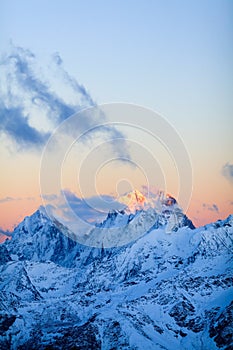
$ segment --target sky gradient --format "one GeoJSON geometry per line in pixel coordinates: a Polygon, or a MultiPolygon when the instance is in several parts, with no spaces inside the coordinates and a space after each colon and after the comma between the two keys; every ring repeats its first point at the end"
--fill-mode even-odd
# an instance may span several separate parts
{"type": "MultiPolygon", "coordinates": [[[[80,1],[23,1],[0,0],[0,18],[1,68],[12,76],[8,82],[10,87],[6,93],[7,80],[2,80],[0,86],[3,104],[1,108],[1,165],[0,226],[3,230],[10,229],[26,215],[30,214],[41,204],[39,178],[41,153],[47,134],[64,119],[82,106],[94,103],[126,102],[146,107],[163,115],[179,134],[190,156],[193,172],[193,191],[188,214],[197,226],[225,217],[233,211],[233,120],[232,116],[233,108],[233,2],[224,0],[184,1],[80,1]],[[20,63],[25,62],[38,80],[24,80],[22,73],[22,65],[18,73],[19,82],[16,75],[16,65],[8,64],[5,59],[13,54],[20,54],[20,63]],[[21,101],[10,105],[9,91],[21,101]],[[40,101],[34,103],[40,89],[40,101]],[[26,114],[30,123],[25,123],[26,114]],[[30,57],[29,51],[35,55],[30,57]]],[[[108,190],[103,178],[98,190],[105,195],[115,192],[109,183],[108,190]]],[[[139,173],[132,182],[140,187],[141,178],[139,173]]],[[[168,190],[176,193],[175,186],[171,184],[168,190]]],[[[75,185],[67,183],[67,187],[76,191],[75,185]]],[[[106,169],[106,177],[110,176],[111,170],[106,169]]],[[[119,177],[124,177],[119,166],[119,177]]],[[[25,76],[30,74],[24,71],[25,76]]],[[[150,148],[153,152],[152,142],[150,148]]]]}

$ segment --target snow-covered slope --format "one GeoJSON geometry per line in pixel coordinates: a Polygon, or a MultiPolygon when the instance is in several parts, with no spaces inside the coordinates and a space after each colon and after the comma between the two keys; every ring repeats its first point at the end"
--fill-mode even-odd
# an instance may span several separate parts
{"type": "MultiPolygon", "coordinates": [[[[57,223],[48,218],[42,207],[30,217],[25,219],[15,230],[12,240],[0,245],[0,252],[3,257],[0,261],[0,349],[169,349],[204,349],[232,349],[232,288],[233,280],[231,272],[233,246],[232,235],[233,217],[194,230],[188,219],[180,212],[180,223],[168,233],[169,213],[158,213],[152,207],[128,213],[122,212],[110,213],[102,225],[107,230],[117,229],[118,234],[125,234],[125,230],[131,224],[129,233],[138,227],[143,227],[144,234],[124,245],[106,249],[82,245],[62,234],[57,223]]],[[[102,230],[101,224],[94,230],[102,230]]]]}
{"type": "Polygon", "coordinates": [[[157,196],[153,197],[149,200],[145,197],[139,191],[135,190],[118,199],[119,202],[127,204],[127,206],[124,210],[110,212],[105,220],[100,224],[96,225],[96,228],[89,231],[87,233],[84,240],[85,244],[96,247],[104,246],[106,248],[123,246],[141,237],[146,233],[156,228],[163,227],[167,233],[170,233],[177,230],[181,227],[195,228],[192,222],[184,213],[174,198],[161,192],[159,192],[157,196]]]}

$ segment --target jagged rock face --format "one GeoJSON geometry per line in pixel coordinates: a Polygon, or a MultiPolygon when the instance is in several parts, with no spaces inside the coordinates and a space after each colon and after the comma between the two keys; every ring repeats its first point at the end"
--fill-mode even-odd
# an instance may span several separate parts
{"type": "MultiPolygon", "coordinates": [[[[193,230],[186,226],[180,227],[168,234],[164,225],[156,221],[144,235],[124,246],[106,249],[83,246],[63,235],[56,224],[48,218],[44,212],[40,210],[31,217],[24,220],[16,229],[11,241],[0,246],[1,251],[5,257],[1,259],[0,270],[0,348],[7,349],[164,349],[172,350],[177,349],[231,349],[232,293],[233,279],[231,275],[232,257],[232,215],[227,219],[205,227],[193,230]]],[[[122,212],[109,216],[103,225],[110,228],[117,223],[119,228],[125,228],[125,220],[132,223],[138,214],[126,214],[122,212]],[[123,227],[120,221],[124,221],[123,227]]]]}
{"type": "Polygon", "coordinates": [[[8,251],[5,245],[0,245],[0,265],[2,265],[12,260],[8,251]]]}
{"type": "Polygon", "coordinates": [[[46,261],[48,260],[57,263],[65,263],[65,262],[69,254],[68,263],[71,263],[72,258],[72,254],[75,255],[77,246],[76,242],[64,235],[59,229],[55,222],[50,219],[43,208],[39,209],[30,217],[26,217],[20,225],[16,228],[10,241],[6,242],[5,245],[10,254],[19,260],[42,261],[46,261]]]}
{"type": "Polygon", "coordinates": [[[233,339],[233,302],[231,302],[229,306],[217,317],[216,316],[212,318],[212,322],[211,323],[209,332],[210,336],[214,338],[214,340],[219,348],[224,348],[229,350],[232,349],[233,339]]]}
{"type": "Polygon", "coordinates": [[[123,202],[128,199],[130,200],[129,205],[126,209],[109,213],[107,217],[101,224],[97,224],[95,229],[88,232],[85,243],[90,246],[99,247],[104,246],[105,248],[118,247],[122,246],[136,240],[154,229],[163,228],[169,233],[176,231],[182,227],[187,227],[191,229],[195,228],[192,222],[183,212],[173,197],[169,196],[160,196],[155,200],[147,201],[145,197],[137,191],[135,191],[123,197],[123,202]]]}

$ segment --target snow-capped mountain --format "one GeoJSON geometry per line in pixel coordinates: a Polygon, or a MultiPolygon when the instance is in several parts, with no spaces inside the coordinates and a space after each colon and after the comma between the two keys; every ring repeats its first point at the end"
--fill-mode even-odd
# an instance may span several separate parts
{"type": "Polygon", "coordinates": [[[63,235],[65,228],[57,221],[50,218],[42,207],[30,217],[26,218],[15,230],[12,239],[0,245],[0,349],[134,349],[204,349],[232,349],[232,288],[233,280],[231,272],[233,245],[232,237],[233,229],[233,216],[201,228],[194,228],[191,222],[182,212],[175,200],[171,197],[167,197],[162,201],[160,211],[156,211],[155,206],[131,208],[109,214],[103,223],[96,225],[86,238],[87,245],[83,245],[72,239],[71,234],[63,235]],[[140,235],[132,234],[131,241],[124,245],[120,244],[107,248],[107,233],[112,230],[119,235],[129,235],[135,231],[140,231],[140,235]],[[91,238],[99,236],[100,247],[91,244],[91,238]],[[104,228],[104,236],[100,235],[104,228]]]}
{"type": "Polygon", "coordinates": [[[169,207],[173,208],[178,208],[182,210],[179,206],[175,198],[168,194],[163,191],[160,190],[154,193],[150,193],[146,196],[139,191],[139,190],[136,189],[132,191],[124,194],[124,195],[118,197],[118,202],[125,206],[125,211],[128,213],[134,213],[139,210],[145,210],[151,207],[155,209],[159,213],[165,210],[163,209],[169,207]]]}
{"type": "MultiPolygon", "coordinates": [[[[119,214],[128,215],[128,221],[130,221],[139,214],[145,212],[153,212],[157,217],[157,223],[154,222],[153,228],[158,227],[166,226],[166,231],[169,232],[176,231],[180,227],[186,226],[192,229],[196,228],[191,221],[183,212],[182,208],[178,204],[175,198],[168,194],[166,194],[162,191],[159,191],[155,194],[150,194],[149,198],[145,197],[142,193],[137,190],[135,190],[118,198],[119,202],[126,205],[123,211],[119,211],[119,214]]],[[[113,215],[116,216],[117,211],[113,211],[113,215]]],[[[106,219],[102,226],[106,226],[106,219]]],[[[115,218],[117,218],[116,223],[119,219],[119,215],[115,218]]],[[[114,224],[111,222],[111,226],[114,224]]]]}
{"type": "Polygon", "coordinates": [[[121,246],[137,239],[155,228],[163,227],[168,234],[179,229],[177,228],[184,227],[195,228],[191,220],[185,215],[175,199],[169,195],[165,195],[163,192],[159,192],[157,196],[153,197],[149,200],[141,193],[137,189],[119,198],[118,201],[127,205],[124,210],[110,212],[105,220],[101,223],[96,225],[96,228],[87,232],[84,243],[92,246],[99,247],[103,246],[107,248],[121,246]]]}
{"type": "Polygon", "coordinates": [[[136,189],[135,190],[127,193],[122,196],[119,197],[118,200],[121,203],[126,206],[125,211],[127,211],[129,213],[133,213],[137,211],[138,210],[145,209],[148,205],[149,203],[153,203],[147,199],[141,192],[136,189]]]}

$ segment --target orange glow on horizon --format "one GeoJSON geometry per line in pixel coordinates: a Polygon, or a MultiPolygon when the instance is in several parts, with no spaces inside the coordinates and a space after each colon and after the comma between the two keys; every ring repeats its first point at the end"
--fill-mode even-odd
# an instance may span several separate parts
{"type": "MultiPolygon", "coordinates": [[[[12,231],[16,225],[17,225],[23,220],[25,216],[28,216],[35,212],[42,203],[39,194],[34,198],[20,199],[20,196],[17,200],[8,201],[0,203],[0,226],[3,230],[7,230],[12,231]]],[[[209,205],[203,206],[203,204],[198,198],[196,193],[192,200],[186,214],[193,222],[196,227],[204,226],[209,223],[214,222],[220,219],[224,219],[233,212],[232,207],[233,209],[232,202],[229,200],[227,201],[219,197],[219,201],[217,204],[219,210],[214,210],[214,208],[209,205]]],[[[146,197],[137,194],[137,201],[142,204],[146,201],[146,197]]],[[[174,197],[167,193],[167,198],[174,197]]],[[[209,200],[209,203],[213,203],[213,200],[209,200]]],[[[129,202],[130,198],[126,201],[129,202]]]]}
{"type": "Polygon", "coordinates": [[[40,205],[41,205],[41,201],[38,199],[34,199],[36,200],[26,200],[10,201],[5,203],[1,203],[0,206],[0,214],[1,212],[0,221],[0,226],[2,230],[7,231],[7,230],[12,231],[25,217],[30,215],[37,210],[40,205]]]}

